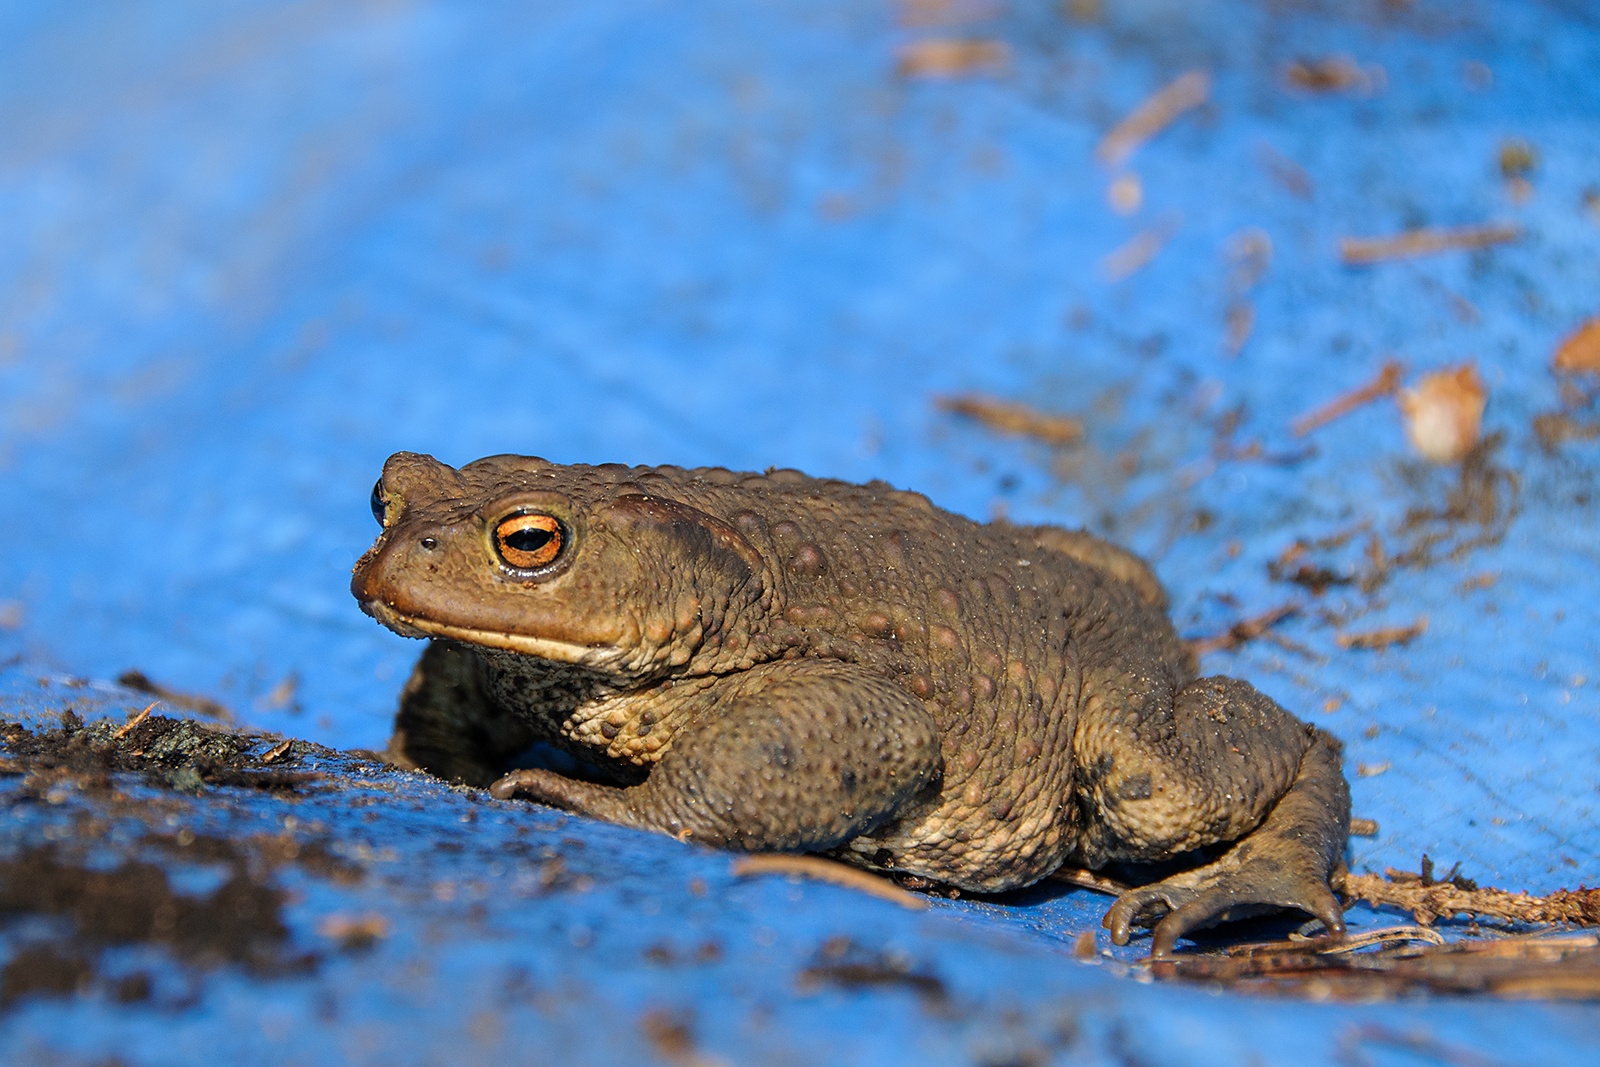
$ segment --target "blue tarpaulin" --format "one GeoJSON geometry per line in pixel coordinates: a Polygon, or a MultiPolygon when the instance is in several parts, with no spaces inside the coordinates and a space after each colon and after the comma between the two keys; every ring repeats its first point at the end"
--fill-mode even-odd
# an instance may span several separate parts
{"type": "MultiPolygon", "coordinates": [[[[272,960],[121,941],[96,948],[60,989],[0,989],[0,1060],[9,1063],[1140,1063],[1579,1063],[1600,1055],[1594,1004],[1441,996],[1352,1004],[1156,981],[1096,930],[1107,899],[1064,886],[911,910],[834,885],[732,875],[729,856],[404,774],[335,750],[380,748],[417,645],[375,626],[348,596],[349,566],[375,535],[366,496],[386,454],[404,448],[455,463],[510,451],[562,461],[777,467],[914,488],[962,514],[1088,527],[1144,553],[1168,585],[1181,632],[1203,640],[1266,616],[1264,637],[1210,641],[1204,669],[1244,677],[1344,742],[1356,814],[1379,828],[1350,842],[1351,870],[1417,869],[1422,854],[1484,884],[1541,893],[1600,880],[1600,535],[1594,378],[1552,371],[1552,356],[1600,304],[1600,15],[1577,0],[739,2],[348,0],[0,4],[0,717],[48,730],[64,712],[121,723],[163,692],[213,700],[240,725],[329,747],[294,749],[300,787],[115,778],[119,798],[0,772],[5,857],[81,854],[92,871],[163,871],[178,909],[220,892],[240,860],[219,843],[275,842],[272,960]],[[1410,386],[1432,371],[1473,364],[1488,396],[1482,448],[1463,464],[1420,459],[1389,395],[1301,435],[1294,420],[1374,380],[1391,359],[1410,386]],[[1086,439],[1067,447],[1003,433],[939,402],[977,394],[1081,419],[1086,439]],[[1419,231],[1454,235],[1428,254],[1365,259],[1342,241],[1419,231]],[[1179,102],[1126,142],[1106,137],[1153,99],[1179,102]]],[[[64,936],[61,914],[0,921],[0,949],[12,963],[64,936]]],[[[1356,931],[1406,920],[1355,905],[1356,931]]]]}

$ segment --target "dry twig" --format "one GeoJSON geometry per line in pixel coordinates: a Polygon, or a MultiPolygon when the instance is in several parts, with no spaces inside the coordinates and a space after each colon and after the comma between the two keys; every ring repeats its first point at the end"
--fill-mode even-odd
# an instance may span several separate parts
{"type": "Polygon", "coordinates": [[[991,429],[1017,436],[1029,437],[1056,448],[1078,443],[1086,435],[1082,421],[1070,416],[1045,412],[1019,402],[1003,400],[979,394],[962,394],[935,398],[935,404],[939,409],[974,419],[991,429]]]}
{"type": "Polygon", "coordinates": [[[1428,626],[1428,617],[1422,616],[1414,623],[1403,626],[1386,627],[1375,630],[1357,633],[1340,633],[1334,638],[1340,647],[1346,649],[1379,650],[1396,645],[1404,645],[1425,633],[1428,626]]]}
{"type": "Polygon", "coordinates": [[[1119,896],[1130,888],[1128,885],[1093,870],[1083,868],[1064,866],[1057,869],[1048,877],[1052,880],[1113,896],[1119,896]]]}
{"type": "Polygon", "coordinates": [[[1386,237],[1359,238],[1349,237],[1340,240],[1341,260],[1348,265],[1363,265],[1395,259],[1419,257],[1457,249],[1475,249],[1511,242],[1521,238],[1521,228],[1513,224],[1499,223],[1470,227],[1417,229],[1386,237]]]}
{"type": "Polygon", "coordinates": [[[926,898],[906,891],[870,873],[819,856],[771,853],[751,855],[734,860],[732,874],[739,878],[770,874],[799,876],[857,890],[912,910],[924,910],[929,906],[926,898]]]}
{"type": "Polygon", "coordinates": [[[1135,235],[1102,258],[1100,265],[1103,273],[1110,281],[1122,281],[1149,265],[1178,231],[1181,222],[1175,217],[1168,217],[1135,235]]]}
{"type": "Polygon", "coordinates": [[[1107,166],[1117,166],[1125,162],[1144,143],[1159,133],[1184,113],[1205,103],[1211,90],[1212,78],[1209,71],[1197,69],[1185,73],[1147,99],[1104,137],[1096,149],[1096,157],[1107,166]]]}
{"type": "Polygon", "coordinates": [[[1600,925],[1600,888],[1555,891],[1545,898],[1522,892],[1514,893],[1490,887],[1479,888],[1464,879],[1431,880],[1406,872],[1391,872],[1399,878],[1367,874],[1347,874],[1341,889],[1346,898],[1363,901],[1374,907],[1390,907],[1409,912],[1423,925],[1431,925],[1435,920],[1461,914],[1518,923],[1566,923],[1589,926],[1600,925]]]}
{"type": "Polygon", "coordinates": [[[1223,632],[1209,637],[1192,639],[1188,643],[1192,652],[1197,656],[1215,651],[1232,649],[1262,636],[1275,625],[1298,612],[1301,606],[1297,601],[1291,601],[1250,618],[1234,623],[1223,632]]]}
{"type": "Polygon", "coordinates": [[[975,39],[929,39],[906,44],[897,54],[896,73],[901,77],[950,77],[1003,74],[1009,69],[1011,53],[1007,45],[1002,41],[975,39]]]}
{"type": "Polygon", "coordinates": [[[1398,361],[1390,360],[1385,363],[1375,378],[1367,384],[1344,394],[1310,412],[1295,419],[1290,425],[1295,436],[1304,436],[1364,405],[1386,396],[1393,395],[1399,388],[1403,375],[1403,367],[1398,361]]]}
{"type": "Polygon", "coordinates": [[[147,720],[159,702],[154,702],[144,708],[130,719],[112,735],[114,740],[120,740],[129,734],[142,723],[147,720]]]}

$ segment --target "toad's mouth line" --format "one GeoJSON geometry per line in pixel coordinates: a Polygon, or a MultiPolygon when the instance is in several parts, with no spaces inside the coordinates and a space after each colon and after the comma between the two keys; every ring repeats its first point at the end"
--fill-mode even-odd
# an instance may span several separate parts
{"type": "Polygon", "coordinates": [[[594,646],[518,634],[511,634],[452,625],[401,613],[382,601],[362,601],[361,607],[388,628],[403,636],[423,638],[443,638],[474,646],[513,652],[543,659],[597,668],[607,666],[620,657],[618,650],[608,646],[594,646]]]}

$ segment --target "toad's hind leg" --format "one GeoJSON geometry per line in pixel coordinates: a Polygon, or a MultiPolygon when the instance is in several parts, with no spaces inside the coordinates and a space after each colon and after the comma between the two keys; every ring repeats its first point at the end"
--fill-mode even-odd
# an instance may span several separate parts
{"type": "Polygon", "coordinates": [[[1099,812],[1095,861],[1157,859],[1218,842],[1237,842],[1215,862],[1123,894],[1104,920],[1117,944],[1126,943],[1131,926],[1155,926],[1152,953],[1168,955],[1183,934],[1224,921],[1292,907],[1319,918],[1331,934],[1343,932],[1342,911],[1328,881],[1342,856],[1349,825],[1349,790],[1340,768],[1340,746],[1332,737],[1298,720],[1245,682],[1207,677],[1181,690],[1170,714],[1149,714],[1118,722],[1114,716],[1079,732],[1099,753],[1081,748],[1092,807],[1099,812]]]}
{"type": "Polygon", "coordinates": [[[496,779],[508,760],[529,747],[534,739],[528,726],[495,708],[482,692],[478,661],[473,654],[446,641],[430,641],[402,692],[393,732],[385,754],[390,761],[407,769],[420,769],[449,780],[459,780],[471,785],[486,786],[496,779]]]}
{"type": "Polygon", "coordinates": [[[544,770],[514,771],[496,783],[491,792],[502,798],[520,795],[624,825],[653,830],[720,847],[778,851],[827,851],[890,820],[937,787],[942,765],[936,724],[915,697],[889,680],[848,664],[833,661],[799,660],[767,664],[711,686],[693,720],[680,730],[643,785],[619,788],[579,781],[544,770]]]}

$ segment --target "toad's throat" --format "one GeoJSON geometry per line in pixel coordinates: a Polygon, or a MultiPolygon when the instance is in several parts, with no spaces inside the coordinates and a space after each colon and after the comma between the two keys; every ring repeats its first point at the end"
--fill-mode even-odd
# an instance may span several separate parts
{"type": "Polygon", "coordinates": [[[603,669],[615,663],[623,654],[611,646],[594,646],[528,635],[497,632],[443,623],[417,616],[403,614],[380,600],[362,602],[361,607],[388,628],[403,636],[423,638],[440,638],[457,641],[472,646],[502,650],[547,660],[603,669]]]}

